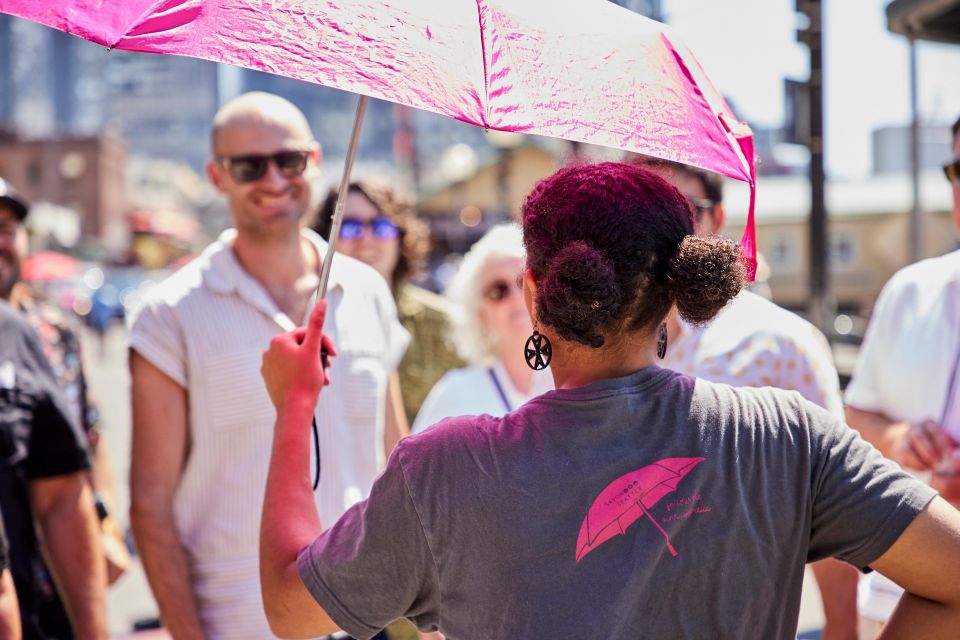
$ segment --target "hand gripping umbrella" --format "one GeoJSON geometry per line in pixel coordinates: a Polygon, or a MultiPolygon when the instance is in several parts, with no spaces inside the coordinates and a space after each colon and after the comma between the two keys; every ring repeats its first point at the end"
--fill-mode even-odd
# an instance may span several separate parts
{"type": "MultiPolygon", "coordinates": [[[[355,92],[360,96],[321,277],[319,296],[324,296],[367,96],[438,113],[487,129],[543,135],[622,149],[711,170],[754,185],[754,156],[750,130],[736,120],[689,50],[663,25],[603,0],[257,0],[0,0],[0,11],[22,17],[109,47],[133,51],[182,55],[241,66],[355,92]]],[[[755,267],[753,197],[741,245],[751,278],[755,267]]]]}

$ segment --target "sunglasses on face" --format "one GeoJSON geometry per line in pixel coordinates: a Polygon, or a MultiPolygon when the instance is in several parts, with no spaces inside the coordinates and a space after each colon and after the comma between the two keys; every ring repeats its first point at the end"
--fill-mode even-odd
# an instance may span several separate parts
{"type": "Polygon", "coordinates": [[[362,236],[366,228],[370,228],[375,239],[386,240],[396,238],[399,234],[399,228],[388,218],[384,216],[379,216],[370,220],[363,220],[356,218],[344,218],[341,223],[338,237],[342,240],[357,240],[362,236]]]}
{"type": "Polygon", "coordinates": [[[948,181],[955,186],[960,187],[960,159],[951,163],[944,165],[943,168],[944,173],[948,181]]]}
{"type": "Polygon", "coordinates": [[[691,196],[687,196],[687,199],[690,205],[696,212],[696,220],[699,222],[703,214],[712,210],[715,205],[716,207],[716,202],[712,200],[703,198],[699,198],[691,196]]]}
{"type": "Polygon", "coordinates": [[[290,150],[268,155],[250,154],[219,158],[219,162],[226,168],[233,180],[239,183],[249,183],[261,179],[266,173],[270,162],[274,163],[280,173],[289,178],[293,178],[302,175],[306,168],[311,151],[290,150]]]}
{"type": "Polygon", "coordinates": [[[483,297],[487,300],[494,303],[499,303],[512,295],[515,291],[519,292],[519,283],[511,283],[505,280],[496,280],[483,288],[482,293],[483,297]]]}

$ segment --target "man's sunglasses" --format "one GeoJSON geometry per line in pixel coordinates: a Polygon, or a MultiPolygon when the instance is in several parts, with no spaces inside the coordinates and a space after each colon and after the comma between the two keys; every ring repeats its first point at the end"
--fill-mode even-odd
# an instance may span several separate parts
{"type": "Polygon", "coordinates": [[[370,220],[363,220],[356,218],[343,218],[341,224],[338,236],[341,240],[357,240],[363,235],[365,228],[370,228],[374,237],[382,240],[395,239],[399,234],[399,228],[388,218],[384,216],[379,216],[370,220]]]}
{"type": "Polygon", "coordinates": [[[960,159],[951,163],[944,165],[943,168],[944,173],[948,181],[955,186],[960,187],[960,159]]]}
{"type": "Polygon", "coordinates": [[[217,160],[226,168],[233,180],[239,183],[249,183],[261,179],[266,173],[270,162],[274,163],[280,173],[289,178],[297,177],[303,174],[313,151],[288,150],[269,155],[259,155],[255,154],[221,157],[217,160]]]}
{"type": "Polygon", "coordinates": [[[482,289],[482,294],[484,298],[494,303],[498,303],[504,300],[511,295],[515,290],[519,291],[519,282],[511,283],[505,280],[496,280],[482,289]]]}

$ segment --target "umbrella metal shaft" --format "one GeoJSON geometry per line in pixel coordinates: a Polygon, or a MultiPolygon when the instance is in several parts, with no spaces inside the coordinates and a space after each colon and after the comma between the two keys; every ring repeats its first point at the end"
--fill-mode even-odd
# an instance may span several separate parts
{"type": "Polygon", "coordinates": [[[348,190],[353,163],[355,159],[363,120],[368,97],[360,94],[358,102],[352,131],[345,161],[343,173],[337,197],[328,239],[328,246],[321,270],[320,278],[315,298],[318,301],[325,298],[335,248],[341,225],[344,205],[348,190]]]}

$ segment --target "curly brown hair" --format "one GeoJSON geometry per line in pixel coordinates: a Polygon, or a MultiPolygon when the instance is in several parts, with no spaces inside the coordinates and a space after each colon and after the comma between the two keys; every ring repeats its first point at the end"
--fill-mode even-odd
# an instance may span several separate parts
{"type": "MultiPolygon", "coordinates": [[[[360,193],[375,207],[380,214],[389,218],[399,228],[399,258],[390,280],[391,289],[396,293],[402,284],[418,274],[423,267],[429,248],[429,230],[426,224],[418,218],[412,204],[392,187],[369,180],[359,180],[349,183],[348,192],[360,193]]],[[[310,227],[328,241],[339,188],[332,187],[321,204],[310,227]]]]}
{"type": "Polygon", "coordinates": [[[710,320],[743,288],[745,272],[738,246],[722,237],[700,238],[693,235],[693,215],[684,196],[663,179],[636,165],[610,162],[566,167],[537,184],[523,205],[522,214],[527,263],[537,283],[536,302],[538,321],[553,328],[560,337],[596,348],[601,347],[609,336],[626,331],[651,331],[661,322],[675,303],[682,318],[697,324],[710,320]]]}

